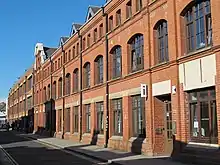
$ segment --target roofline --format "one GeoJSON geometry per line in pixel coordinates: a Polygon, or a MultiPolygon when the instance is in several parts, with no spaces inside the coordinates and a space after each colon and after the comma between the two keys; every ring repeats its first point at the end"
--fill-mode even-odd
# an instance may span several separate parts
{"type": "MultiPolygon", "coordinates": [[[[107,2],[102,6],[101,7],[94,15],[93,18],[100,12],[101,12],[103,7],[104,8],[113,0],[110,0],[107,2]]],[[[77,30],[80,30],[89,23],[92,19],[89,20],[83,24],[77,23],[74,24],[77,24],[81,25],[81,27],[77,30]]],[[[74,34],[67,39],[67,41],[62,45],[64,46],[67,42],[68,44],[68,41],[72,39],[77,33],[74,34]]],[[[51,55],[51,59],[52,58],[54,54],[58,52],[61,48],[61,46],[59,46],[55,52],[51,55]]],[[[73,23],[72,23],[73,26],[74,23],[73,23]]],[[[45,63],[47,61],[46,59],[45,63]]]]}

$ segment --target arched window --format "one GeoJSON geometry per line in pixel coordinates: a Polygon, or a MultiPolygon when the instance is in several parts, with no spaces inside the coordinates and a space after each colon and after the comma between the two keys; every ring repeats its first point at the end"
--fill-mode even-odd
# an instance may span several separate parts
{"type": "Polygon", "coordinates": [[[144,68],[144,39],[142,34],[137,34],[135,35],[130,39],[128,43],[129,45],[130,58],[131,64],[130,62],[131,66],[131,70],[132,72],[140,70],[144,68]]]}
{"type": "Polygon", "coordinates": [[[91,75],[90,64],[88,61],[84,66],[84,88],[89,88],[91,84],[90,83],[91,79],[91,75]]]}
{"type": "Polygon", "coordinates": [[[191,52],[208,46],[212,44],[212,24],[211,13],[210,0],[201,0],[189,4],[186,8],[183,13],[185,21],[186,31],[186,42],[187,52],[191,52]]]}
{"type": "Polygon", "coordinates": [[[111,57],[112,63],[111,61],[112,69],[112,78],[116,78],[121,76],[122,68],[122,63],[121,50],[121,46],[116,46],[110,51],[111,57]]]}
{"type": "Polygon", "coordinates": [[[74,70],[73,75],[73,92],[78,92],[79,90],[79,72],[78,68],[74,70]]]}
{"type": "Polygon", "coordinates": [[[71,87],[71,77],[70,73],[68,73],[66,74],[65,87],[65,93],[66,95],[70,95],[71,87]]]}
{"type": "Polygon", "coordinates": [[[162,20],[160,21],[156,24],[156,25],[154,29],[155,31],[155,50],[156,58],[155,62],[158,63],[166,62],[169,61],[168,48],[168,32],[167,21],[163,20],[162,20]]]}
{"type": "Polygon", "coordinates": [[[58,98],[61,98],[62,96],[62,79],[61,77],[58,81],[58,98]]]}
{"type": "Polygon", "coordinates": [[[96,84],[104,83],[103,82],[103,56],[98,56],[95,60],[95,80],[96,84]]]}
{"type": "Polygon", "coordinates": [[[52,97],[55,101],[56,97],[56,81],[53,82],[52,91],[52,97]]]}

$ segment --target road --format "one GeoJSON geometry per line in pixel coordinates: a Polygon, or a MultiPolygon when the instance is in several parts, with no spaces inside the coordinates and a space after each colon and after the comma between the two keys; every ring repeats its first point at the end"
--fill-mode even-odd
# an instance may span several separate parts
{"type": "Polygon", "coordinates": [[[68,165],[91,165],[98,164],[100,163],[96,161],[73,153],[70,153],[53,148],[49,146],[46,146],[42,144],[32,140],[29,140],[19,136],[17,136],[11,132],[6,132],[0,131],[0,145],[1,149],[0,157],[1,155],[0,161],[0,165],[9,165],[8,161],[3,158],[7,157],[11,157],[11,160],[14,160],[14,165],[59,165],[63,164],[68,165]],[[6,153],[6,155],[3,154],[6,153]],[[10,156],[5,156],[8,155],[10,156]]]}

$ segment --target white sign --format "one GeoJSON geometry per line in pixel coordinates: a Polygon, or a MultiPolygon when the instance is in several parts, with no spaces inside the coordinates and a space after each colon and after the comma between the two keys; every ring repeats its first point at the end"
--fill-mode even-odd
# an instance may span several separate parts
{"type": "Polygon", "coordinates": [[[141,84],[141,97],[147,97],[148,93],[147,86],[146,84],[141,84]]]}
{"type": "Polygon", "coordinates": [[[194,128],[198,128],[198,121],[194,121],[194,128]]]}

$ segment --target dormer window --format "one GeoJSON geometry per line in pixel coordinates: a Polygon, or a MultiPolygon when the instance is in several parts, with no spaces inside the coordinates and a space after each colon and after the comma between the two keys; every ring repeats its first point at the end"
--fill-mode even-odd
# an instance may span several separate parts
{"type": "Polygon", "coordinates": [[[92,6],[91,5],[88,9],[86,20],[86,22],[92,18],[97,12],[100,8],[101,7],[92,6]]]}

